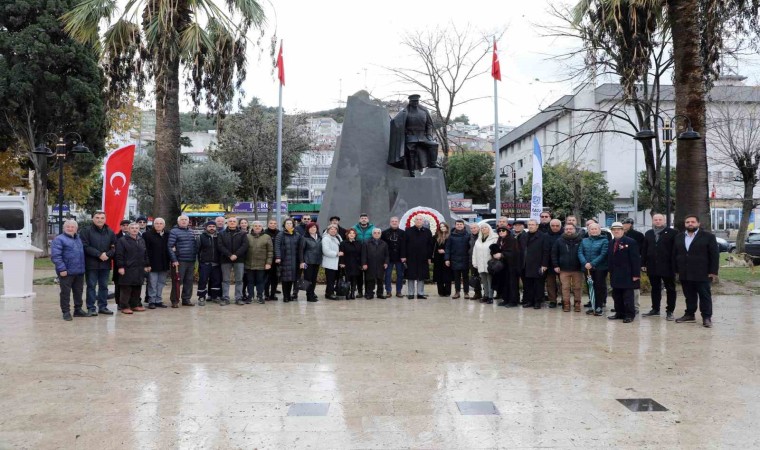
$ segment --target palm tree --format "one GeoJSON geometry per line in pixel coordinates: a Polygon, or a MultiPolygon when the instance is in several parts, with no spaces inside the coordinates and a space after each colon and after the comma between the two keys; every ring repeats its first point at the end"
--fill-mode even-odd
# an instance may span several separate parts
{"type": "Polygon", "coordinates": [[[66,32],[76,40],[94,46],[99,52],[108,83],[106,92],[111,105],[116,106],[125,100],[130,90],[136,89],[139,97],[143,97],[146,84],[152,85],[155,95],[156,117],[156,161],[155,193],[152,214],[171,220],[180,214],[180,140],[179,107],[180,71],[186,73],[185,86],[189,90],[195,112],[204,100],[209,113],[222,117],[231,106],[235,91],[239,89],[246,75],[246,47],[250,28],[261,30],[265,17],[262,7],[256,0],[226,0],[222,7],[213,0],[128,0],[121,14],[117,14],[117,0],[81,0],[73,9],[62,17],[66,32]],[[98,33],[102,24],[106,30],[102,36],[98,33]]]}

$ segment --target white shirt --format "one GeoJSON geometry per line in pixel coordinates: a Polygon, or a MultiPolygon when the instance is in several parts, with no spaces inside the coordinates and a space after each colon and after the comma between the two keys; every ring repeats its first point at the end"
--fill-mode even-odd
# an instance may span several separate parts
{"type": "Polygon", "coordinates": [[[699,230],[698,229],[694,231],[693,235],[690,235],[688,231],[685,235],[685,246],[687,251],[689,251],[690,246],[693,241],[695,238],[699,230]]]}

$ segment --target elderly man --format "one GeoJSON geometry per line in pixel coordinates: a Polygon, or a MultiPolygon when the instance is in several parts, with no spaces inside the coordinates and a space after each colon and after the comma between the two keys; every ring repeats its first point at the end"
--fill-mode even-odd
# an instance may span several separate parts
{"type": "Polygon", "coordinates": [[[166,228],[165,220],[159,217],[153,220],[153,227],[147,230],[142,236],[145,242],[146,249],[151,270],[148,274],[148,282],[146,294],[149,309],[164,308],[169,307],[162,302],[162,293],[170,268],[170,262],[168,247],[169,234],[166,228]]]}
{"type": "Polygon", "coordinates": [[[607,293],[608,255],[609,242],[607,241],[606,237],[601,235],[601,229],[597,223],[592,221],[589,225],[588,230],[588,235],[582,241],[578,253],[579,260],[584,270],[592,279],[593,283],[595,303],[592,305],[590,301],[586,306],[591,308],[585,313],[591,315],[602,316],[606,305],[607,293]]]}
{"type": "Polygon", "coordinates": [[[221,257],[219,246],[219,234],[217,231],[215,222],[208,221],[204,227],[204,232],[199,235],[198,240],[198,252],[199,278],[197,288],[198,306],[205,306],[207,296],[212,302],[221,301],[222,292],[221,285],[222,276],[220,263],[221,257]]]}
{"type": "Polygon", "coordinates": [[[234,296],[236,305],[243,305],[243,276],[245,268],[245,258],[248,248],[247,234],[238,228],[238,221],[236,217],[232,217],[227,219],[227,229],[219,236],[219,249],[221,256],[222,292],[222,300],[219,305],[230,305],[230,299],[229,293],[230,283],[230,274],[234,272],[235,284],[234,296]]]}
{"type": "Polygon", "coordinates": [[[538,226],[538,230],[545,233],[549,233],[550,229],[550,223],[552,219],[551,214],[548,212],[542,212],[540,215],[540,222],[538,226]]]}
{"type": "Polygon", "coordinates": [[[87,294],[86,300],[88,313],[94,316],[99,314],[112,315],[113,311],[108,309],[107,304],[109,277],[112,263],[115,252],[116,238],[114,233],[106,223],[106,214],[102,211],[98,211],[93,214],[92,225],[82,230],[80,237],[84,247],[85,255],[87,294]],[[98,309],[96,312],[96,300],[98,309]]]}
{"type": "Polygon", "coordinates": [[[545,274],[549,266],[550,250],[548,236],[538,230],[538,222],[533,219],[528,221],[528,232],[525,238],[525,249],[523,289],[523,306],[537,309],[541,308],[543,301],[545,278],[545,274]]]}
{"type": "Polygon", "coordinates": [[[704,327],[711,328],[712,306],[711,283],[717,279],[719,264],[719,252],[715,235],[700,228],[699,218],[694,215],[686,215],[685,220],[685,231],[676,236],[674,246],[674,270],[679,276],[686,302],[686,310],[683,316],[675,320],[675,323],[696,322],[695,314],[698,306],[702,316],[704,327]]]}
{"type": "Polygon", "coordinates": [[[214,221],[216,228],[217,233],[220,233],[224,231],[226,227],[226,218],[223,216],[217,216],[214,220],[214,221]]]}
{"type": "Polygon", "coordinates": [[[432,262],[432,256],[434,249],[434,240],[430,230],[423,226],[424,222],[422,217],[418,215],[414,219],[414,226],[405,230],[405,241],[407,253],[407,266],[405,274],[407,280],[407,298],[413,300],[416,292],[417,299],[426,299],[424,291],[425,280],[429,279],[429,266],[432,262]]]}
{"type": "Polygon", "coordinates": [[[146,310],[140,304],[140,293],[144,279],[144,274],[151,270],[144,241],[139,233],[139,224],[131,223],[128,228],[128,234],[121,238],[117,244],[115,259],[115,266],[120,276],[119,282],[121,286],[120,309],[123,314],[132,315],[134,311],[141,312],[146,310]]]}
{"type": "MultiPolygon", "coordinates": [[[[278,266],[275,262],[274,256],[273,256],[270,263],[270,268],[267,272],[267,277],[265,285],[265,301],[277,301],[278,299],[276,295],[278,282],[278,266]]],[[[280,232],[277,221],[274,219],[270,219],[267,224],[267,229],[263,232],[268,235],[273,243],[276,241],[277,236],[280,232]]]]}
{"type": "MultiPolygon", "coordinates": [[[[177,220],[177,224],[172,229],[169,234],[168,247],[172,264],[173,275],[178,275],[181,286],[181,301],[183,306],[195,306],[191,300],[193,287],[195,264],[197,252],[197,243],[193,233],[189,226],[189,217],[185,215],[180,215],[177,220]]],[[[180,293],[176,281],[173,280],[171,297],[172,301],[172,308],[179,308],[180,293]]]]}
{"type": "MultiPolygon", "coordinates": [[[[556,308],[557,304],[558,291],[560,284],[558,275],[554,270],[554,266],[550,258],[549,265],[549,270],[547,271],[546,284],[546,290],[550,308],[556,308]]],[[[562,229],[562,223],[557,219],[550,219],[548,232],[546,232],[550,252],[554,245],[563,234],[562,229]]]]}
{"type": "Polygon", "coordinates": [[[392,294],[392,273],[395,267],[396,273],[396,279],[395,288],[397,297],[403,298],[402,290],[404,283],[404,267],[406,260],[405,232],[399,228],[400,221],[398,217],[391,217],[390,222],[390,227],[382,233],[382,239],[387,243],[389,254],[389,263],[385,272],[385,288],[386,296],[390,298],[392,294]]]}
{"type": "MultiPolygon", "coordinates": [[[[120,308],[120,287],[119,278],[120,276],[117,270],[113,271],[112,279],[114,283],[114,300],[117,306],[117,309],[120,308]]],[[[120,231],[115,234],[114,249],[114,255],[115,253],[115,247],[119,240],[123,237],[128,234],[128,228],[131,222],[132,221],[124,219],[120,223],[120,231]]]]}
{"type": "Polygon", "coordinates": [[[640,252],[635,240],[624,235],[623,223],[615,222],[611,227],[613,239],[608,248],[608,262],[612,295],[615,305],[615,314],[607,318],[611,320],[621,320],[625,323],[631,323],[635,318],[634,290],[639,287],[640,272],[641,268],[640,252]]]}
{"type": "Polygon", "coordinates": [[[385,272],[389,265],[389,254],[388,245],[382,238],[382,230],[379,228],[375,228],[372,233],[372,238],[364,243],[362,246],[361,260],[362,268],[365,273],[365,298],[369,300],[373,299],[375,288],[377,289],[377,294],[378,299],[384,299],[383,290],[383,284],[385,272]]]}
{"type": "Polygon", "coordinates": [[[653,225],[652,229],[646,232],[641,250],[642,260],[642,270],[647,273],[651,284],[651,293],[652,305],[651,310],[643,315],[644,317],[660,315],[663,284],[666,291],[667,298],[666,313],[666,320],[673,321],[677,295],[673,267],[673,248],[677,231],[666,227],[666,217],[662,214],[654,214],[652,217],[653,225]]]}
{"type": "MultiPolygon", "coordinates": [[[[470,262],[470,277],[479,277],[478,270],[472,264],[472,255],[475,244],[479,236],[479,224],[474,222],[469,225],[470,232],[469,239],[468,261],[470,262]]],[[[478,300],[482,299],[482,288],[479,284],[475,286],[474,294],[471,300],[478,300]]],[[[471,298],[466,294],[465,295],[465,299],[471,298]]],[[[469,280],[466,281],[469,283],[469,280]]]]}
{"type": "Polygon", "coordinates": [[[83,292],[85,268],[85,256],[83,244],[78,233],[78,223],[73,220],[66,220],[63,226],[63,232],[54,238],[51,245],[51,259],[54,265],[59,281],[60,293],[59,297],[63,320],[69,321],[73,320],[70,310],[70,298],[73,291],[74,305],[74,317],[90,317],[91,315],[82,310],[83,302],[82,296],[83,292]]]}

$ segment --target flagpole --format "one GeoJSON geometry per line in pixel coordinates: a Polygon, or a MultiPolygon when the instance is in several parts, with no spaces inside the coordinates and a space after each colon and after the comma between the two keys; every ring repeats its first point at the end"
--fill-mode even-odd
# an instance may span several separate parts
{"type": "MultiPolygon", "coordinates": [[[[497,220],[501,215],[501,180],[500,176],[501,172],[500,162],[499,141],[499,130],[500,132],[498,116],[498,98],[497,79],[493,76],[494,92],[494,141],[493,148],[495,155],[495,192],[496,214],[497,220]]],[[[494,46],[497,44],[494,36],[494,46]]]]}
{"type": "Polygon", "coordinates": [[[281,212],[282,185],[282,118],[283,114],[282,109],[282,90],[283,86],[281,82],[279,83],[279,95],[278,118],[277,143],[277,169],[276,202],[275,206],[276,210],[276,218],[278,226],[281,226],[282,221],[281,212]]]}

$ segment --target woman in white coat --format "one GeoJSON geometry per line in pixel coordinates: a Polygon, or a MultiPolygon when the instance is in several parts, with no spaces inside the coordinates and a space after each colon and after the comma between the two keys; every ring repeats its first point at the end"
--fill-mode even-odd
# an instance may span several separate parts
{"type": "Polygon", "coordinates": [[[488,271],[488,262],[491,258],[490,245],[496,243],[497,239],[496,235],[492,230],[489,224],[485,222],[481,222],[479,235],[476,239],[472,254],[472,264],[479,274],[481,281],[483,296],[481,303],[493,304],[493,299],[492,278],[488,271]]]}
{"type": "Polygon", "coordinates": [[[340,254],[339,247],[342,240],[340,236],[338,226],[333,223],[327,227],[322,239],[322,252],[323,254],[322,265],[325,270],[326,280],[326,289],[325,298],[331,300],[337,300],[335,293],[336,284],[338,279],[338,267],[340,254]]]}

